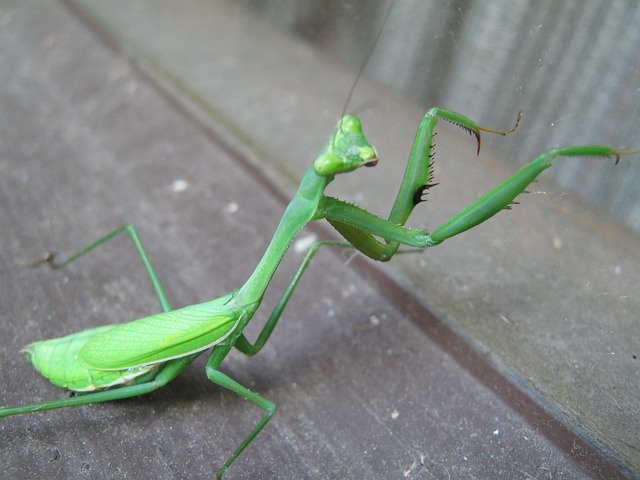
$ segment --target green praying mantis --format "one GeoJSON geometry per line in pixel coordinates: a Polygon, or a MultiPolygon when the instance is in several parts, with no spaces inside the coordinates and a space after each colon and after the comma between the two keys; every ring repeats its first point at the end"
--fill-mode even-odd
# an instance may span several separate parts
{"type": "Polygon", "coordinates": [[[437,245],[450,238],[474,227],[506,208],[558,157],[613,157],[618,164],[622,156],[637,154],[640,150],[620,150],[606,146],[571,146],[547,151],[437,227],[433,232],[405,227],[407,219],[433,185],[433,134],[439,119],[455,124],[475,136],[479,153],[481,132],[505,135],[515,130],[521,116],[511,130],[501,131],[481,127],[464,115],[433,107],[424,116],[419,126],[400,187],[388,217],[382,218],[359,206],[325,195],[325,189],[338,175],[349,173],[363,166],[372,167],[379,161],[376,152],[364,135],[360,121],[355,115],[345,115],[340,119],[323,148],[304,176],[295,195],[288,205],[264,255],[244,285],[217,299],[171,311],[167,297],[133,224],[122,226],[62,262],[48,261],[55,268],[66,266],[119,234],[126,232],[132,240],[160,301],[163,312],[126,323],[97,327],[62,337],[32,343],[22,350],[37,371],[56,385],[77,393],[75,396],[33,404],[0,408],[1,417],[128,398],[151,392],[165,385],[177,376],[198,356],[206,351],[210,352],[206,367],[207,377],[214,383],[235,393],[260,407],[264,412],[262,418],[219,469],[215,476],[220,479],[227,469],[268,423],[276,411],[275,403],[248,389],[218,369],[233,347],[249,356],[257,354],[268,340],[303,274],[319,248],[326,246],[356,249],[374,260],[389,261],[403,245],[418,250],[437,245]],[[254,343],[246,338],[243,331],[258,309],[268,286],[290,244],[305,225],[325,218],[347,241],[316,241],[309,249],[254,343]]]}

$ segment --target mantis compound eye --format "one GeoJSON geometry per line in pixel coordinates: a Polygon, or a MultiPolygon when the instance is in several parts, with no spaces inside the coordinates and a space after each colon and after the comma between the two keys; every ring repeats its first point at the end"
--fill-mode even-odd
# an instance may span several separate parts
{"type": "Polygon", "coordinates": [[[328,176],[333,175],[340,172],[344,164],[343,160],[339,156],[329,153],[325,153],[316,158],[313,167],[315,173],[320,176],[328,176]]]}
{"type": "Polygon", "coordinates": [[[373,147],[368,146],[366,147],[361,147],[359,154],[360,158],[364,161],[363,165],[366,167],[372,167],[378,164],[379,159],[377,153],[373,147]]]}

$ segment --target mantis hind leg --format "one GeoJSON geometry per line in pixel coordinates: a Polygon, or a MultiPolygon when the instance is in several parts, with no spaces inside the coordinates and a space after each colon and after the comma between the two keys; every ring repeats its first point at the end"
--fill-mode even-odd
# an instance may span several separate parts
{"type": "Polygon", "coordinates": [[[54,269],[62,268],[75,261],[96,248],[122,233],[125,232],[129,235],[150,279],[155,292],[160,302],[161,307],[164,312],[172,310],[164,289],[152,264],[145,249],[137,231],[133,224],[125,224],[97,240],[91,244],[62,261],[56,261],[53,255],[49,256],[46,260],[54,269]]]}
{"type": "MultiPolygon", "coordinates": [[[[162,387],[182,372],[198,354],[169,361],[158,370],[149,373],[133,384],[96,392],[80,394],[76,396],[49,401],[25,405],[0,408],[0,418],[13,415],[103,402],[133,397],[145,394],[162,387]]],[[[64,267],[120,234],[126,232],[132,240],[145,268],[160,302],[163,311],[172,310],[164,289],[151,262],[134,225],[126,224],[95,241],[95,242],[62,261],[58,262],[52,257],[45,260],[55,269],[64,267]]]]}
{"type": "Polygon", "coordinates": [[[37,412],[56,409],[104,402],[134,397],[149,393],[157,389],[162,387],[182,372],[193,359],[196,355],[179,359],[173,360],[165,364],[159,371],[153,372],[153,378],[139,383],[101,391],[83,394],[55,400],[25,405],[0,408],[0,418],[26,413],[37,412]]]}

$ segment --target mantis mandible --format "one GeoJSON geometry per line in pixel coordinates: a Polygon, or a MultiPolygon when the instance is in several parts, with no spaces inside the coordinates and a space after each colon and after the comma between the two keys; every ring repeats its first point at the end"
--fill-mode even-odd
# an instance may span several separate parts
{"type": "Polygon", "coordinates": [[[62,262],[48,261],[55,268],[64,267],[124,231],[131,237],[159,299],[163,312],[126,323],[93,328],[63,337],[32,343],[22,350],[35,369],[54,384],[80,394],[72,397],[26,405],[0,408],[0,417],[95,403],[137,396],[156,390],[175,378],[200,354],[210,351],[206,367],[206,375],[212,382],[241,396],[264,410],[264,416],[218,470],[215,477],[221,478],[227,469],[267,424],[277,410],[275,404],[242,385],[218,369],[232,347],[249,356],[258,353],[270,337],[302,275],[320,247],[329,246],[356,249],[374,260],[389,261],[402,245],[418,249],[432,247],[485,221],[510,205],[541,172],[550,167],[556,157],[614,157],[617,164],[623,156],[640,153],[640,150],[620,150],[606,146],[571,146],[547,151],[437,227],[432,233],[403,226],[414,209],[433,185],[432,152],[434,129],[440,119],[460,127],[475,136],[479,152],[481,131],[504,135],[516,130],[499,131],[481,127],[464,115],[433,107],[427,111],[419,126],[400,187],[388,218],[382,218],[356,205],[325,195],[325,188],[338,176],[378,162],[376,151],[364,136],[360,120],[355,115],[345,115],[337,124],[325,145],[304,176],[295,195],[288,205],[264,255],[244,285],[217,299],[171,311],[167,297],[134,226],[123,225],[62,262]],[[307,223],[326,219],[348,242],[318,241],[311,246],[254,343],[244,336],[243,331],[259,307],[272,277],[292,241],[307,223]]]}

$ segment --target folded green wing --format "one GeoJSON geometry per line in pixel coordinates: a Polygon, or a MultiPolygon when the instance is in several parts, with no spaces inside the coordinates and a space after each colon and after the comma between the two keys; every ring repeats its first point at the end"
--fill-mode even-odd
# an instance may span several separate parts
{"type": "Polygon", "coordinates": [[[79,351],[79,359],[91,368],[101,370],[118,370],[158,363],[181,357],[204,350],[223,341],[233,330],[238,323],[242,312],[229,304],[235,292],[211,301],[149,316],[128,323],[117,325],[101,334],[91,337],[79,351]]]}
{"type": "Polygon", "coordinates": [[[35,369],[57,386],[80,392],[89,392],[136,381],[144,375],[154,370],[154,366],[142,366],[134,368],[114,371],[108,371],[92,369],[78,361],[78,352],[91,337],[102,334],[116,326],[108,325],[82,331],[74,334],[33,343],[27,346],[22,350],[27,360],[31,362],[35,369]]]}

